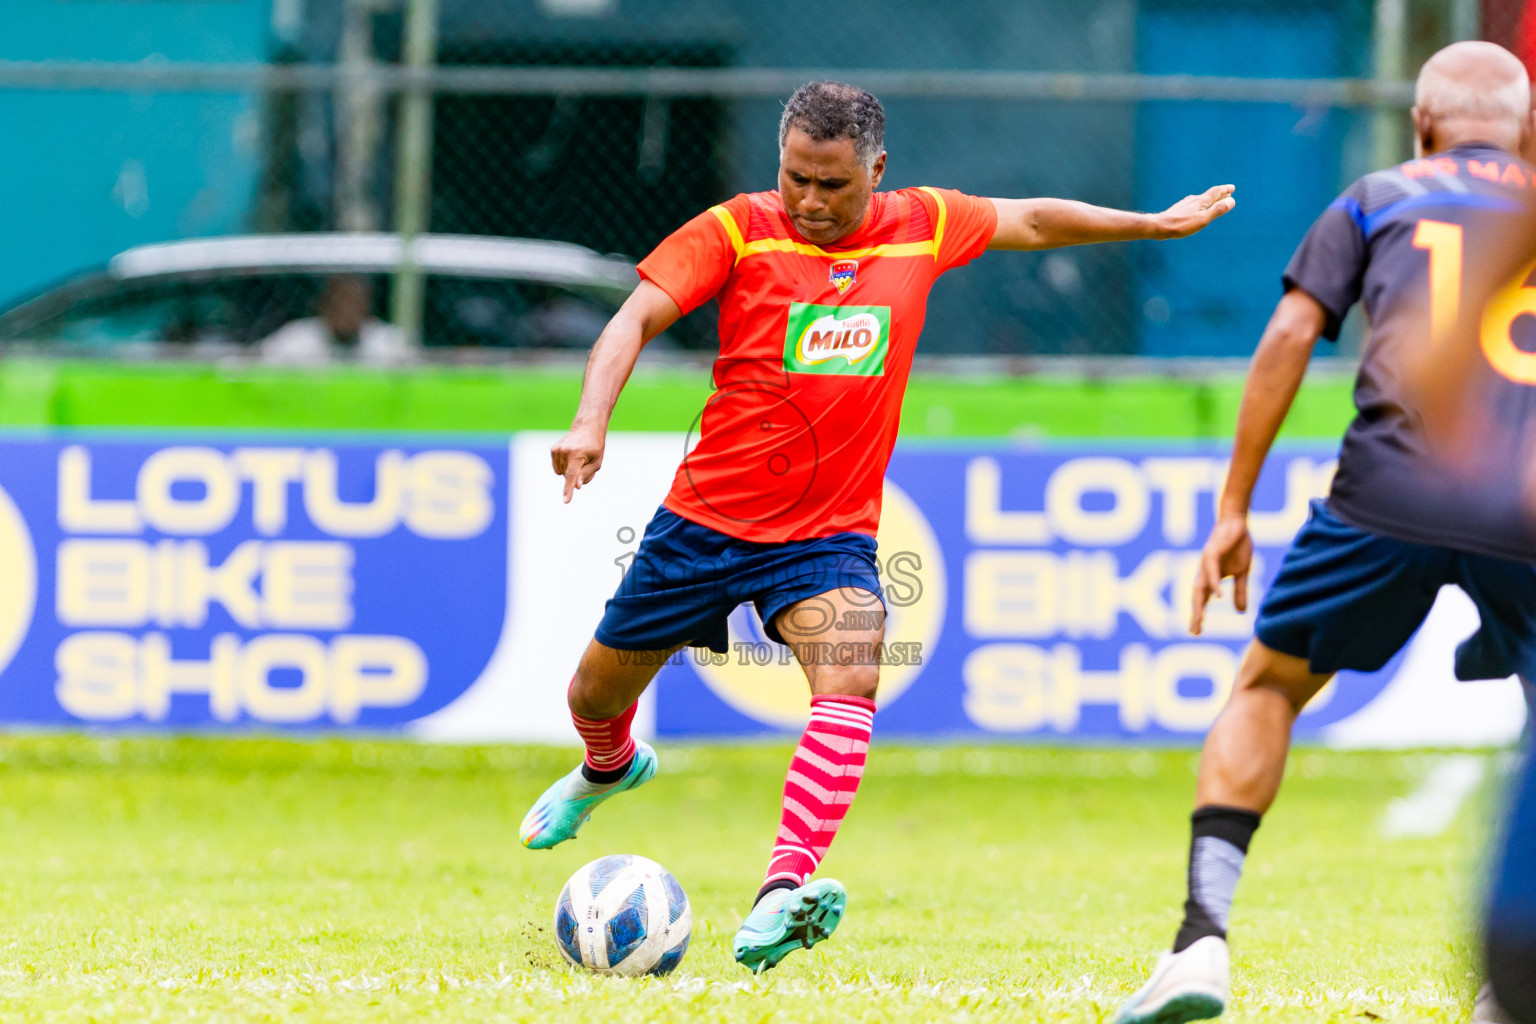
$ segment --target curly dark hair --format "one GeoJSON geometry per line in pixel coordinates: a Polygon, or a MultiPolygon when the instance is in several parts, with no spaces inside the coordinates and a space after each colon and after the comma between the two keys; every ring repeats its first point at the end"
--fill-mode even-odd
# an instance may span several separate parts
{"type": "Polygon", "coordinates": [[[818,142],[845,138],[853,141],[857,157],[867,166],[871,166],[882,151],[885,120],[883,108],[879,100],[869,92],[848,84],[819,80],[799,87],[786,103],[780,124],[779,141],[781,151],[791,128],[799,129],[818,142]]]}

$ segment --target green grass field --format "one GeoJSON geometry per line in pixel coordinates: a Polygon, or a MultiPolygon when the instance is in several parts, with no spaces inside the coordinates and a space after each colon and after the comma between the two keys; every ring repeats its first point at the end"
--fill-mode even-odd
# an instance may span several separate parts
{"type": "MultiPolygon", "coordinates": [[[[789,744],[661,748],[663,774],[645,790],[607,804],[576,841],[546,854],[521,850],[515,832],[526,805],[575,755],[543,748],[418,746],[401,742],[44,738],[0,739],[0,1018],[7,1020],[424,1020],[833,1022],[838,1021],[1103,1021],[1138,982],[1177,924],[1194,753],[985,747],[915,748],[876,743],[863,790],[824,868],[849,886],[849,916],[833,940],[755,980],[731,961],[727,946],[767,856],[789,744]],[[560,962],[548,930],[553,901],[566,876],[587,860],[612,852],[638,852],[667,864],[690,892],[696,922],[693,948],[673,978],[636,982],[581,976],[560,962]]],[[[1390,801],[1413,790],[1434,756],[1298,752],[1280,803],[1258,834],[1234,915],[1235,1021],[1464,1020],[1474,987],[1468,925],[1487,794],[1464,809],[1459,827],[1436,839],[1384,840],[1375,827],[1390,801]]]]}

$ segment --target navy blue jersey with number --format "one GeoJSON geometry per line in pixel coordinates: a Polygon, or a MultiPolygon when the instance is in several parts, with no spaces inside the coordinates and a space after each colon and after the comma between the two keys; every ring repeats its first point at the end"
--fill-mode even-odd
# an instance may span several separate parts
{"type": "Polygon", "coordinates": [[[1482,311],[1498,287],[1529,271],[1535,253],[1531,214],[1536,205],[1536,170],[1499,148],[1473,144],[1365,176],[1349,187],[1313,224],[1284,272],[1284,288],[1305,290],[1327,310],[1326,337],[1334,341],[1347,310],[1360,300],[1371,323],[1354,391],[1357,414],[1345,436],[1329,503],[1336,515],[1353,526],[1403,540],[1536,563],[1536,533],[1522,497],[1536,410],[1536,316],[1514,316],[1491,326],[1482,311]],[[1432,454],[1404,372],[1409,361],[1424,354],[1439,335],[1481,345],[1477,403],[1490,424],[1468,466],[1453,468],[1432,454]]]}

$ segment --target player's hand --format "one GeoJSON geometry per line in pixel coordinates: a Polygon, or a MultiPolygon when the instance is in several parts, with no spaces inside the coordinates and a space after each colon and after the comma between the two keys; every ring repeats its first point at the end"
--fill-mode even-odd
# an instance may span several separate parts
{"type": "Polygon", "coordinates": [[[1156,217],[1161,238],[1174,239],[1186,237],[1199,231],[1217,218],[1231,211],[1235,206],[1235,185],[1228,184],[1213,187],[1198,195],[1187,196],[1156,217]]]}
{"type": "Polygon", "coordinates": [[[605,445],[605,430],[598,428],[574,427],[552,447],[551,453],[554,472],[564,477],[564,502],[569,504],[575,491],[590,481],[601,467],[605,445]]]}
{"type": "Polygon", "coordinates": [[[1212,597],[1220,598],[1222,579],[1231,576],[1234,582],[1233,604],[1239,613],[1246,611],[1248,594],[1247,584],[1253,556],[1253,546],[1245,516],[1222,516],[1217,522],[1203,549],[1194,587],[1190,633],[1200,635],[1206,606],[1212,597]]]}

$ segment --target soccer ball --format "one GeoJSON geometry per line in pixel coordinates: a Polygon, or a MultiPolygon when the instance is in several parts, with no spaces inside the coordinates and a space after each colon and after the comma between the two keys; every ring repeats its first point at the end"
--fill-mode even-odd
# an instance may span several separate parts
{"type": "Polygon", "coordinates": [[[566,884],[556,904],[554,922],[556,941],[561,954],[569,963],[598,973],[629,977],[668,974],[679,965],[691,937],[691,912],[685,892],[671,874],[654,861],[635,855],[613,855],[596,860],[579,869],[566,884]]]}

